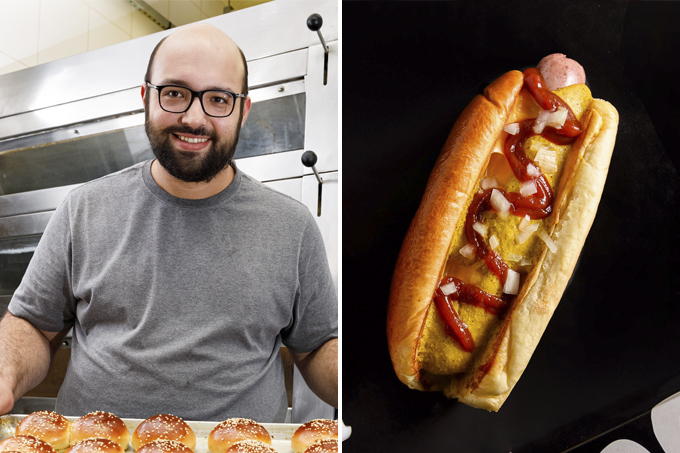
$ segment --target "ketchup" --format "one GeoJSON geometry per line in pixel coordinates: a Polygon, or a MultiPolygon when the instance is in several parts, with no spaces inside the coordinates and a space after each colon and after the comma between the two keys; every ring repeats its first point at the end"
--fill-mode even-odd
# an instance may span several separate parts
{"type": "MultiPolygon", "coordinates": [[[[486,189],[475,194],[467,212],[465,223],[465,231],[468,243],[473,245],[477,259],[482,260],[490,271],[499,279],[500,283],[504,286],[508,272],[508,266],[497,253],[486,244],[481,234],[473,229],[474,222],[480,222],[485,211],[492,209],[490,199],[493,190],[498,190],[510,203],[509,213],[521,217],[528,216],[532,219],[541,219],[549,216],[553,210],[554,193],[545,175],[540,171],[529,171],[529,164],[538,169],[537,165],[524,153],[524,141],[535,134],[533,130],[536,119],[527,119],[519,123],[520,129],[518,134],[508,136],[504,145],[503,152],[516,178],[522,183],[532,181],[536,182],[537,192],[527,197],[513,191],[508,193],[500,189],[486,189]]],[[[477,287],[454,277],[447,276],[441,280],[434,294],[435,305],[440,316],[445,323],[445,332],[456,340],[465,351],[470,352],[474,349],[474,341],[466,325],[455,311],[452,304],[455,300],[480,307],[495,315],[500,315],[509,304],[512,296],[507,294],[497,296],[484,291],[477,287]],[[440,287],[450,283],[454,283],[455,291],[446,296],[440,287]]],[[[539,135],[558,145],[566,145],[572,143],[581,132],[581,125],[568,105],[558,96],[546,89],[544,79],[536,68],[530,68],[524,71],[524,84],[541,108],[553,112],[561,108],[567,109],[567,119],[560,129],[547,125],[539,135]]]]}

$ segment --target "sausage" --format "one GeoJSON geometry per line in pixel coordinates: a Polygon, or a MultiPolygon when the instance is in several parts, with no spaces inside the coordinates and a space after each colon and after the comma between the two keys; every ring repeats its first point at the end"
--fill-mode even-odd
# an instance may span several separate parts
{"type": "Polygon", "coordinates": [[[557,53],[546,56],[542,59],[537,66],[538,71],[540,72],[546,82],[546,86],[551,92],[564,87],[576,84],[585,84],[586,80],[585,70],[579,63],[572,59],[568,58],[563,54],[557,53]]]}

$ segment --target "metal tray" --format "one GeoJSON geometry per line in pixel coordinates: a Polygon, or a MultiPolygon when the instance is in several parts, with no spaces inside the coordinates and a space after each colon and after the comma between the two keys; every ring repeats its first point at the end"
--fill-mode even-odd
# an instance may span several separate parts
{"type": "MultiPolygon", "coordinates": [[[[300,424],[273,423],[264,423],[262,424],[269,433],[272,439],[272,447],[281,453],[293,453],[290,442],[293,434],[300,424]]],[[[195,453],[209,453],[207,442],[209,433],[220,422],[186,421],[189,426],[193,429],[197,440],[195,453]]],[[[14,435],[16,428],[21,420],[27,415],[25,414],[9,414],[11,415],[0,416],[0,441],[6,438],[14,435]]],[[[122,419],[132,434],[136,428],[144,419],[126,419],[122,419]]],[[[135,452],[130,444],[127,449],[128,453],[135,452]]],[[[77,417],[65,417],[72,422],[79,418],[77,417]]]]}

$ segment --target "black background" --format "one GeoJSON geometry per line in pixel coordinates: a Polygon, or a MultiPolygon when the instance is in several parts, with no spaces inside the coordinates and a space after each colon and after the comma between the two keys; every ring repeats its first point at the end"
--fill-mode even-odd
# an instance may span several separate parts
{"type": "MultiPolygon", "coordinates": [[[[469,2],[342,2],[342,101],[343,197],[342,232],[343,420],[354,432],[343,444],[344,452],[481,452],[564,451],[577,446],[576,452],[599,451],[613,439],[587,441],[644,413],[680,388],[680,276],[678,195],[680,166],[678,88],[680,36],[680,3],[671,2],[575,1],[485,1],[469,2]],[[427,178],[454,122],[467,103],[491,81],[508,70],[535,66],[544,55],[561,52],[583,64],[593,96],[610,101],[620,111],[619,131],[607,181],[596,218],[571,281],[527,369],[498,414],[471,408],[438,394],[409,390],[394,374],[386,345],[385,318],[391,277],[402,240],[423,194],[427,178]]],[[[650,430],[640,442],[652,453],[661,451],[650,430]]]]}

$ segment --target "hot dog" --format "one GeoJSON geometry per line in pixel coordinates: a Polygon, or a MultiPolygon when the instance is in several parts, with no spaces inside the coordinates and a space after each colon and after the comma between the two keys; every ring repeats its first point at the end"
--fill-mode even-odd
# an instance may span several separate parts
{"type": "Polygon", "coordinates": [[[432,171],[420,205],[409,228],[400,251],[391,283],[387,321],[388,347],[398,379],[413,389],[443,391],[446,396],[475,407],[496,411],[501,407],[526,367],[568,283],[599,205],[618,128],[618,113],[610,103],[592,97],[579,64],[558,53],[542,59],[537,68],[508,72],[493,82],[465,108],[454,125],[432,171]],[[567,87],[546,86],[546,81],[567,87]]]}

